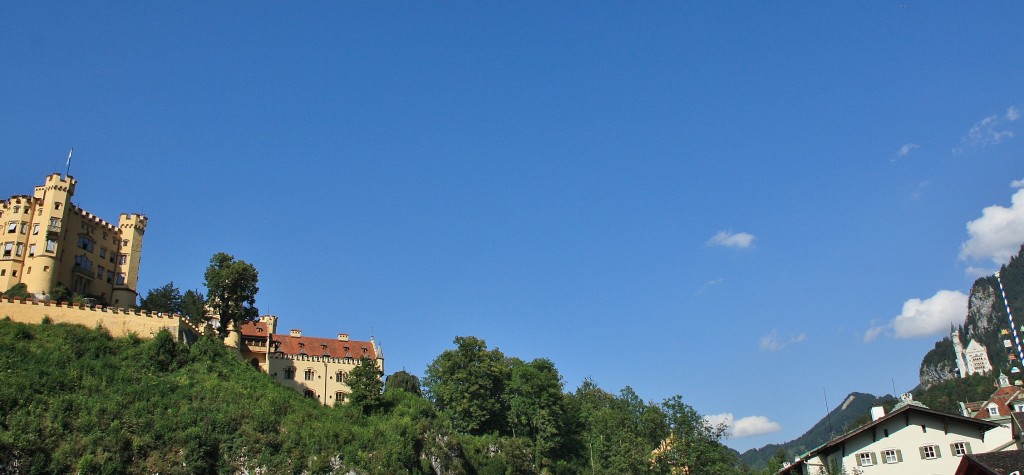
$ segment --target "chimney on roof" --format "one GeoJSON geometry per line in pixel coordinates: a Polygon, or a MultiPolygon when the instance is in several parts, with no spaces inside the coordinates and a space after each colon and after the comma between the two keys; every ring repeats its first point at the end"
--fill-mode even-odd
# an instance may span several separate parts
{"type": "Polygon", "coordinates": [[[883,406],[873,406],[871,409],[871,415],[872,421],[876,421],[880,419],[885,416],[885,410],[883,406]]]}
{"type": "Polygon", "coordinates": [[[300,329],[293,329],[291,330],[290,331],[290,335],[291,337],[295,337],[297,338],[302,336],[302,333],[300,329]]]}
{"type": "Polygon", "coordinates": [[[349,341],[349,335],[346,333],[339,333],[338,336],[338,341],[345,342],[349,341]]]}

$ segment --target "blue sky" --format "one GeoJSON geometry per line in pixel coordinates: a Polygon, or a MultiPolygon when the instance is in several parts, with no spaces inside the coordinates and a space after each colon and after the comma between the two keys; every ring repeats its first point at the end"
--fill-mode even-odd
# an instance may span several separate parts
{"type": "Polygon", "coordinates": [[[388,373],[402,368],[417,374],[458,335],[475,335],[512,356],[552,358],[572,391],[587,376],[612,392],[629,385],[648,401],[679,394],[698,411],[735,424],[729,444],[740,450],[795,438],[826,413],[852,391],[889,393],[914,387],[921,357],[958,317],[972,281],[1024,241],[1023,138],[1024,64],[1021,60],[1023,3],[904,2],[708,2],[308,3],[298,6],[251,2],[145,4],[8,2],[0,4],[0,121],[1,193],[26,195],[46,174],[62,170],[69,147],[75,147],[71,173],[80,181],[75,203],[113,221],[121,211],[148,214],[140,288],[151,289],[172,280],[181,288],[199,288],[210,255],[221,250],[254,264],[261,276],[260,309],[309,334],[375,336],[384,347],[388,373]]]}

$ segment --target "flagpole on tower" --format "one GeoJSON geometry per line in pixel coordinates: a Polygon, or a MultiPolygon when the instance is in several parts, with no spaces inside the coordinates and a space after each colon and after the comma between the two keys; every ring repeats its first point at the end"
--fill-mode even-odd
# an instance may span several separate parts
{"type": "Polygon", "coordinates": [[[69,176],[70,169],[70,165],[73,152],[73,146],[69,151],[66,162],[66,176],[69,176]]]}

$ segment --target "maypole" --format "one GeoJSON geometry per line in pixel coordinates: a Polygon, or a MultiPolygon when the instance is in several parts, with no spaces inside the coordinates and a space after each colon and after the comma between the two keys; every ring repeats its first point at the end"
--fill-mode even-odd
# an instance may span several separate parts
{"type": "Polygon", "coordinates": [[[995,276],[997,279],[1008,317],[1010,329],[1012,334],[1017,352],[1018,361],[1024,361],[1024,352],[1021,345],[1017,327],[1015,324],[1008,300],[1006,296],[1005,289],[1001,280],[1000,272],[996,271],[995,276]]]}

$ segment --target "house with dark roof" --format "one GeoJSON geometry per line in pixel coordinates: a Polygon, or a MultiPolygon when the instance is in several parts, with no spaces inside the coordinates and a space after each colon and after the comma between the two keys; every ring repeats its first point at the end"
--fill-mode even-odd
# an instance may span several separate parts
{"type": "Polygon", "coordinates": [[[347,333],[339,333],[336,338],[328,338],[305,336],[300,329],[293,329],[287,334],[277,334],[277,316],[265,315],[257,321],[244,324],[238,331],[233,331],[225,343],[237,348],[242,358],[258,369],[268,374],[278,382],[328,406],[346,402],[351,391],[347,379],[352,370],[365,362],[376,365],[382,373],[384,358],[381,348],[371,335],[370,341],[351,340],[347,333]]]}
{"type": "Polygon", "coordinates": [[[954,472],[964,456],[975,453],[982,453],[1007,449],[1006,440],[1009,436],[995,436],[990,432],[1000,427],[997,423],[965,416],[933,410],[913,400],[908,393],[887,415],[882,407],[872,408],[872,421],[798,457],[795,461],[779,471],[778,475],[816,475],[820,473],[837,473],[886,474],[949,474],[954,472]]]}
{"type": "Polygon", "coordinates": [[[998,452],[979,454],[970,454],[963,457],[954,475],[1020,475],[1024,474],[1024,451],[1018,450],[998,452]]]}

